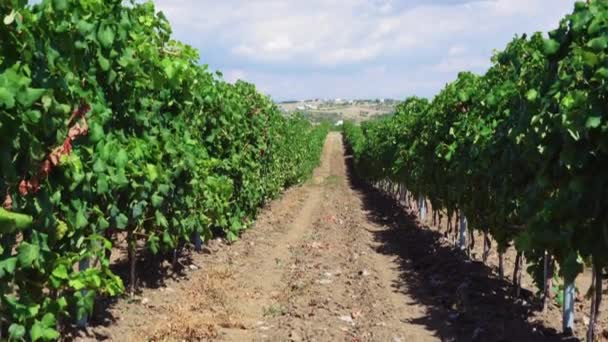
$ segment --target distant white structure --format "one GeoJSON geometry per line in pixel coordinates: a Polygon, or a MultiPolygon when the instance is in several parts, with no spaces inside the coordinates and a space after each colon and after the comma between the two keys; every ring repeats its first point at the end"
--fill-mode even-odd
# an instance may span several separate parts
{"type": "Polygon", "coordinates": [[[342,121],[344,120],[340,120],[336,122],[335,125],[336,126],[342,126],[344,122],[342,121]]]}

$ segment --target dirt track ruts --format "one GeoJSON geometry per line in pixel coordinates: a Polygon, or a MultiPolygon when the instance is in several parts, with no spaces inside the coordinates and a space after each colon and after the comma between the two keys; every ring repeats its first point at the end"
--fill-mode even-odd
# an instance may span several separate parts
{"type": "Polygon", "coordinates": [[[506,295],[507,284],[495,279],[488,267],[467,260],[443,244],[439,233],[418,227],[415,219],[380,193],[360,185],[350,177],[340,133],[331,133],[326,141],[320,165],[311,180],[301,186],[290,189],[262,210],[254,226],[231,246],[216,239],[206,246],[206,253],[190,253],[185,272],[154,286],[148,286],[134,299],[122,299],[107,308],[103,318],[94,323],[79,340],[104,339],[119,341],[181,341],[208,340],[231,341],[387,341],[544,340],[550,338],[544,325],[527,322],[529,308],[506,295]]]}

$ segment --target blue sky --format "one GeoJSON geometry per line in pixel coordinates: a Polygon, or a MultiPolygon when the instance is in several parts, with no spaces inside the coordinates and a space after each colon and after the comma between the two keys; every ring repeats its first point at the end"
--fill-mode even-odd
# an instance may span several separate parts
{"type": "Polygon", "coordinates": [[[402,98],[412,95],[432,97],[461,70],[482,72],[487,68],[494,49],[501,49],[517,34],[551,30],[557,26],[561,18],[573,9],[574,0],[279,0],[155,0],[157,8],[165,13],[171,22],[176,38],[199,49],[201,54],[201,63],[208,64],[214,70],[221,70],[228,81],[242,79],[256,84],[260,90],[278,100],[316,98],[402,98]]]}

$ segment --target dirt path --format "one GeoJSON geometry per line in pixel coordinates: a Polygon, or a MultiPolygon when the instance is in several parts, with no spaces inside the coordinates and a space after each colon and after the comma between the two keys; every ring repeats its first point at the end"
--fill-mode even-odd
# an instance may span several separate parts
{"type": "Polygon", "coordinates": [[[416,220],[381,194],[357,184],[350,178],[340,134],[331,133],[326,141],[320,167],[315,171],[313,179],[301,187],[291,189],[261,212],[255,225],[235,243],[229,246],[218,240],[211,241],[203,253],[190,253],[185,271],[162,283],[144,288],[138,297],[113,303],[80,340],[105,339],[117,341],[188,341],[195,340],[250,341],[447,341],[547,340],[543,325],[528,323],[525,305],[509,298],[504,289],[506,285],[496,281],[485,266],[465,260],[455,251],[444,246],[437,233],[417,227],[416,220]]]}

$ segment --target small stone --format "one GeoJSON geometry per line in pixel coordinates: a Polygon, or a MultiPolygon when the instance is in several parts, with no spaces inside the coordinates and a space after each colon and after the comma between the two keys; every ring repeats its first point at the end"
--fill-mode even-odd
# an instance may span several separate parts
{"type": "Polygon", "coordinates": [[[369,271],[368,271],[365,269],[359,272],[360,277],[361,276],[366,277],[370,275],[369,271]]]}
{"type": "Polygon", "coordinates": [[[147,305],[150,301],[150,299],[146,297],[144,297],[143,299],[142,297],[141,304],[143,305],[147,305]]]}
{"type": "Polygon", "coordinates": [[[198,270],[199,268],[195,265],[191,264],[190,266],[189,264],[189,268],[192,270],[198,270]]]}
{"type": "Polygon", "coordinates": [[[290,334],[290,341],[294,342],[298,342],[302,341],[302,339],[300,335],[294,331],[293,330],[290,334]]]}
{"type": "Polygon", "coordinates": [[[403,342],[403,339],[401,337],[395,336],[393,338],[393,342],[403,342]]]}
{"type": "Polygon", "coordinates": [[[340,320],[350,324],[352,325],[356,324],[350,315],[344,315],[339,317],[340,320]]]}
{"type": "Polygon", "coordinates": [[[582,320],[585,326],[588,326],[590,322],[590,318],[586,316],[584,316],[583,315],[582,320]]]}
{"type": "Polygon", "coordinates": [[[319,280],[318,283],[323,285],[327,285],[332,283],[333,281],[330,279],[321,279],[323,280],[319,280]]]}

